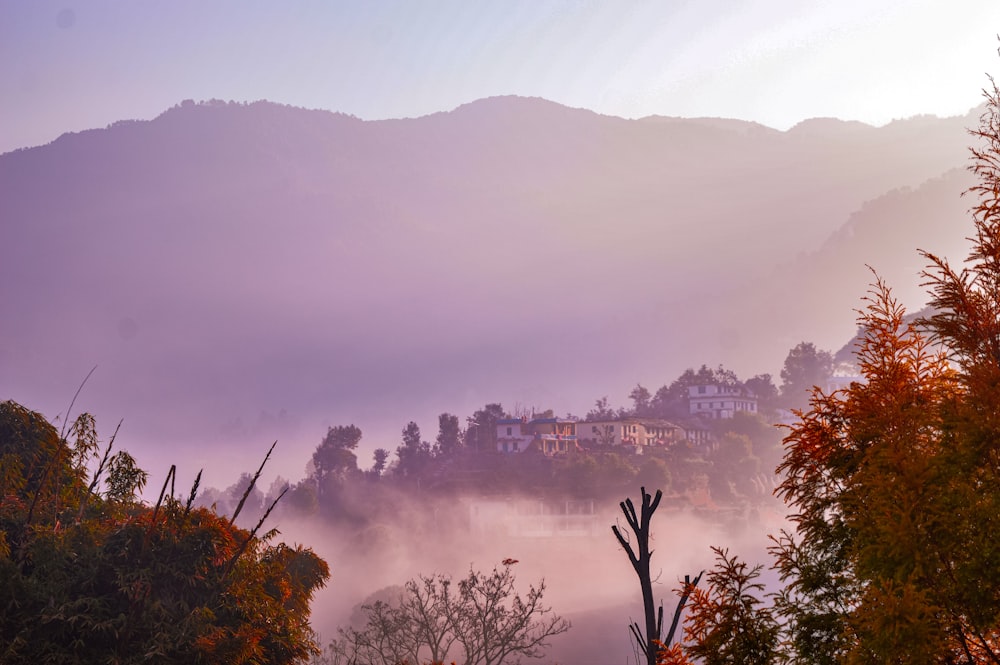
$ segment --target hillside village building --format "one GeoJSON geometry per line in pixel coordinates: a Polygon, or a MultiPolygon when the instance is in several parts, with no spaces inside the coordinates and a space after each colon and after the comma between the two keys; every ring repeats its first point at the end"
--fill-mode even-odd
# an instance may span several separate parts
{"type": "Polygon", "coordinates": [[[673,423],[663,420],[626,417],[622,418],[598,421],[582,421],[577,423],[577,439],[582,443],[607,446],[626,445],[641,447],[653,445],[666,445],[679,441],[685,437],[684,429],[673,423]]]}
{"type": "Polygon", "coordinates": [[[699,385],[689,387],[689,413],[694,416],[715,419],[725,419],[732,418],[736,412],[740,411],[757,414],[757,399],[755,395],[741,385],[699,385]]]}
{"type": "Polygon", "coordinates": [[[507,453],[524,452],[534,445],[544,454],[551,455],[576,448],[576,421],[556,418],[542,418],[529,420],[525,418],[499,419],[496,424],[497,440],[497,451],[507,453]]]}
{"type": "Polygon", "coordinates": [[[637,451],[648,446],[666,446],[686,440],[696,444],[704,443],[709,435],[708,429],[696,422],[683,426],[664,420],[626,417],[599,421],[578,421],[566,419],[550,418],[529,419],[521,418],[499,419],[496,424],[497,451],[504,453],[520,453],[534,448],[547,455],[552,455],[578,449],[578,444],[593,446],[631,446],[637,451]]]}

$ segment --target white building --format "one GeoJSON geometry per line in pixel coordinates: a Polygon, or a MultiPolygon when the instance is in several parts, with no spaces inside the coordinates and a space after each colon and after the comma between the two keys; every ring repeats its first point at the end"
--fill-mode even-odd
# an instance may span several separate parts
{"type": "Polygon", "coordinates": [[[741,385],[700,385],[689,387],[689,411],[691,415],[700,417],[717,419],[722,418],[732,418],[736,412],[741,411],[757,414],[757,400],[755,395],[741,385]]]}
{"type": "Polygon", "coordinates": [[[498,452],[511,453],[523,452],[533,445],[546,455],[568,452],[576,447],[576,421],[556,418],[537,418],[532,420],[511,418],[498,420],[496,427],[498,452]]]}
{"type": "Polygon", "coordinates": [[[626,445],[641,447],[658,445],[663,447],[684,438],[683,428],[666,420],[634,417],[625,417],[613,419],[596,421],[581,421],[576,424],[577,440],[592,445],[601,445],[605,446],[626,445]]]}

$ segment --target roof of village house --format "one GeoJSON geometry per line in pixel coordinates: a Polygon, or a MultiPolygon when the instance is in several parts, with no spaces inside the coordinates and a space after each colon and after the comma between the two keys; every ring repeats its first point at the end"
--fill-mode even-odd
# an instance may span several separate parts
{"type": "Polygon", "coordinates": [[[747,387],[742,382],[734,384],[721,384],[711,383],[693,384],[688,387],[688,392],[690,397],[707,398],[712,396],[707,394],[693,394],[692,391],[702,387],[715,386],[722,394],[723,390],[727,394],[737,394],[744,396],[756,398],[756,394],[747,387]]]}
{"type": "Polygon", "coordinates": [[[640,418],[640,422],[645,425],[649,425],[661,427],[682,427],[679,424],[671,420],[652,418],[640,418]]]}
{"type": "Polygon", "coordinates": [[[512,418],[498,419],[496,422],[497,425],[524,424],[545,424],[568,423],[576,423],[576,420],[561,418],[554,418],[536,418],[532,419],[520,418],[512,418]]]}
{"type": "Polygon", "coordinates": [[[576,422],[579,424],[602,423],[614,423],[612,422],[647,424],[659,426],[678,426],[675,422],[664,419],[636,416],[623,416],[603,419],[590,419],[576,422]]]}

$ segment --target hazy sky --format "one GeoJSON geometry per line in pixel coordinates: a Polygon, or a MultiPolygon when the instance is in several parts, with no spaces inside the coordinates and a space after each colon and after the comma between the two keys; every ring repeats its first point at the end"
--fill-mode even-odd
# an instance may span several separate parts
{"type": "Polygon", "coordinates": [[[0,0],[0,152],[48,142],[63,132],[103,126],[119,119],[150,118],[184,99],[269,100],[305,107],[342,111],[367,119],[425,115],[484,97],[505,94],[536,96],[627,118],[649,114],[748,118],[782,130],[808,117],[831,116],[877,124],[922,113],[957,116],[978,104],[986,73],[1000,71],[996,36],[1000,28],[1000,3],[996,0],[766,0],[548,1],[398,0],[264,2],[249,0],[90,0],[80,3],[39,0],[0,0]]]}

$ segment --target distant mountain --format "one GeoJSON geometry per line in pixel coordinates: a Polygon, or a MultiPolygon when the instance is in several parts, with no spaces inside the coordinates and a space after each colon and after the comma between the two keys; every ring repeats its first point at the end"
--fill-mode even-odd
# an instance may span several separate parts
{"type": "MultiPolygon", "coordinates": [[[[920,274],[929,267],[919,250],[925,250],[947,259],[955,266],[960,266],[968,252],[967,236],[973,231],[967,210],[973,202],[961,196],[974,182],[972,174],[964,169],[956,168],[912,188],[899,188],[865,203],[816,250],[800,252],[795,259],[777,267],[733,313],[742,318],[771,318],[789,323],[775,331],[778,341],[788,348],[799,341],[821,340],[824,348],[835,352],[855,329],[852,325],[864,304],[861,300],[878,276],[892,289],[894,296],[912,312],[920,310],[926,302],[925,278],[920,274]],[[840,332],[840,339],[829,338],[834,331],[840,332]]],[[[761,336],[747,341],[750,346],[766,347],[769,337],[761,330],[761,336]]]]}
{"type": "MultiPolygon", "coordinates": [[[[804,339],[832,349],[851,333],[870,264],[900,279],[916,279],[918,246],[949,253],[971,229],[958,193],[966,187],[967,129],[977,117],[903,119],[880,128],[828,119],[806,121],[784,133],[744,121],[652,117],[629,121],[529,98],[500,97],[417,119],[374,121],[271,104],[182,103],[149,122],[124,121],[103,129],[65,135],[48,145],[0,155],[0,395],[56,415],[92,365],[100,365],[80,402],[109,421],[124,415],[133,439],[206,457],[206,441],[291,439],[297,469],[326,424],[356,422],[371,444],[395,449],[398,429],[415,418],[432,440],[438,411],[467,415],[490,400],[581,412],[603,393],[621,401],[637,380],[655,388],[690,366],[724,363],[744,374],[778,370],[788,348],[804,339]]],[[[257,448],[230,458],[244,469],[257,448]]],[[[906,284],[906,299],[919,298],[919,291],[906,284]]]]}

